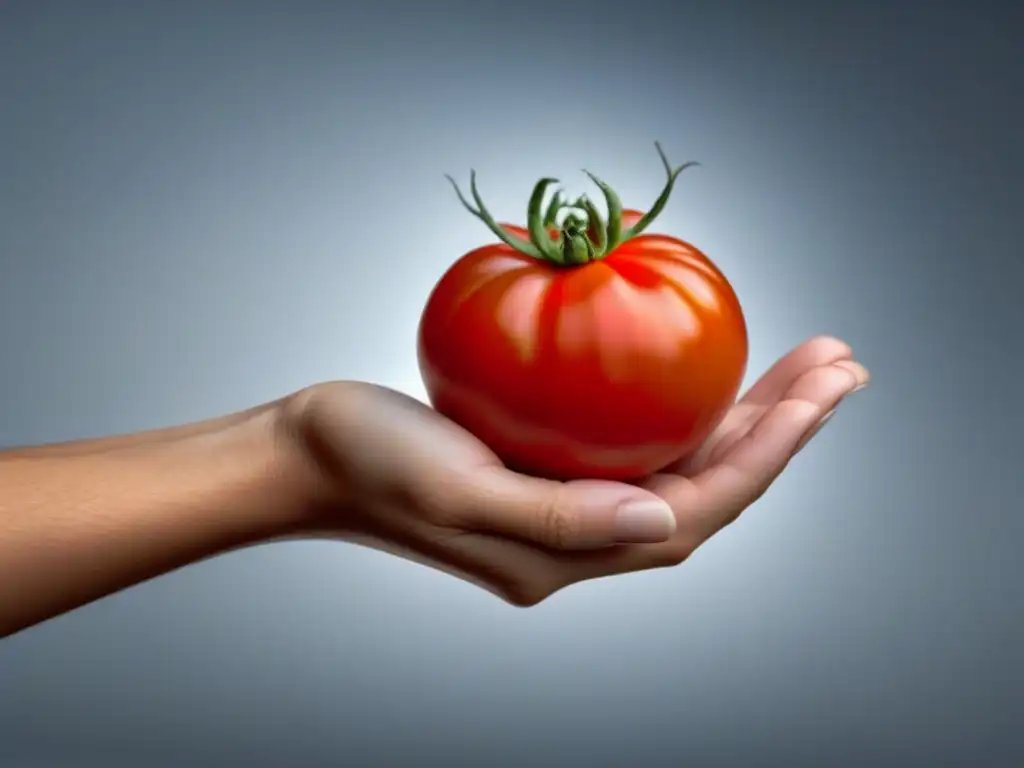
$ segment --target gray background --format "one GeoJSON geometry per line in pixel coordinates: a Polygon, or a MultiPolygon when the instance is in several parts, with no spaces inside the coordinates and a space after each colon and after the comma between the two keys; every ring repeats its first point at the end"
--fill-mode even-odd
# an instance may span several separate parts
{"type": "Polygon", "coordinates": [[[1017,551],[1022,532],[1019,410],[1024,136],[1022,15],[1014,3],[543,3],[278,3],[0,2],[0,445],[60,440],[180,423],[247,407],[325,378],[366,378],[423,397],[414,358],[414,331],[425,296],[445,266],[489,234],[459,206],[441,174],[477,169],[485,198],[503,219],[519,218],[533,181],[550,173],[586,190],[580,166],[594,168],[637,205],[654,200],[663,176],[651,142],[660,138],[674,161],[696,159],[659,224],[704,248],[733,279],[751,325],[751,379],[788,348],[818,331],[847,338],[875,375],[759,504],[680,569],[582,585],[526,612],[439,573],[370,551],[316,541],[258,548],[185,569],[10,638],[0,646],[0,764],[107,765],[581,765],[595,766],[928,765],[1010,766],[1024,760],[1020,729],[1023,631],[1017,551]]]}

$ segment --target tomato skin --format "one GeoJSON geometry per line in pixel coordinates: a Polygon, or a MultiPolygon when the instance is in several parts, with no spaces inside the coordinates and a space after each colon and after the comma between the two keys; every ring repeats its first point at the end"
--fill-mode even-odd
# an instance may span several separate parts
{"type": "Polygon", "coordinates": [[[578,267],[563,267],[527,256],[500,242],[475,249],[454,263],[435,285],[422,315],[418,335],[418,359],[426,391],[435,409],[478,436],[512,469],[555,479],[587,478],[631,480],[647,476],[696,450],[735,402],[749,359],[747,329],[740,304],[728,280],[702,252],[686,242],[668,236],[641,234],[617,247],[603,259],[578,267]]]}

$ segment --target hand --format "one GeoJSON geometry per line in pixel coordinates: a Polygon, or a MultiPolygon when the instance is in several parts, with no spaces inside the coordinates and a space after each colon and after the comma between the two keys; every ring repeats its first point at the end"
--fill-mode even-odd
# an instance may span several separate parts
{"type": "Polygon", "coordinates": [[[367,384],[334,383],[315,386],[297,397],[297,428],[325,494],[306,532],[334,535],[422,562],[472,581],[516,605],[533,605],[572,583],[614,574],[679,564],[762,495],[847,394],[868,383],[868,374],[842,341],[820,336],[803,344],[778,361],[734,407],[702,448],[690,458],[636,485],[585,480],[563,483],[529,477],[509,471],[481,441],[428,407],[397,392],[367,384]]]}

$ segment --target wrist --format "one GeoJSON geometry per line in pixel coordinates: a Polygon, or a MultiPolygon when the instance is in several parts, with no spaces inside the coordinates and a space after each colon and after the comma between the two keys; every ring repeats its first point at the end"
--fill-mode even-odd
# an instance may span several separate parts
{"type": "Polygon", "coordinates": [[[296,492],[301,501],[296,509],[297,517],[289,523],[291,535],[324,535],[344,538],[361,527],[357,518],[361,517],[356,500],[366,475],[360,456],[352,454],[352,448],[365,428],[366,409],[358,393],[366,386],[358,382],[338,381],[316,384],[294,393],[281,402],[276,431],[279,435],[281,459],[300,490],[296,492]]]}
{"type": "Polygon", "coordinates": [[[221,438],[231,444],[239,465],[247,467],[240,479],[254,511],[250,536],[255,542],[301,536],[312,532],[323,510],[334,503],[332,490],[324,479],[324,474],[311,450],[303,429],[307,390],[303,390],[270,404],[242,422],[226,428],[221,438]]]}

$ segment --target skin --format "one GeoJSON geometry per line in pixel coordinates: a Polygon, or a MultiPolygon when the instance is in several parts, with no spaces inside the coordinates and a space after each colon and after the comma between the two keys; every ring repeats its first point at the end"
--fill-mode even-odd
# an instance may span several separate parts
{"type": "Polygon", "coordinates": [[[365,383],[341,382],[319,384],[258,408],[195,424],[131,435],[0,452],[0,635],[8,635],[158,575],[231,550],[289,538],[323,536],[377,548],[453,573],[521,606],[534,605],[575,582],[680,563],[760,497],[847,394],[867,383],[868,375],[843,342],[825,336],[807,342],[779,361],[729,412],[710,438],[687,462],[634,484],[587,480],[564,483],[520,475],[504,467],[493,452],[472,435],[428,407],[397,392],[365,383]]]}
{"type": "Polygon", "coordinates": [[[528,473],[559,479],[579,477],[625,480],[644,478],[698,448],[735,400],[747,366],[747,331],[741,307],[729,282],[704,254],[690,244],[668,236],[642,234],[623,243],[599,261],[569,268],[520,253],[504,242],[475,249],[453,265],[436,285],[421,319],[419,342],[420,367],[433,407],[483,439],[507,463],[528,473]]]}

